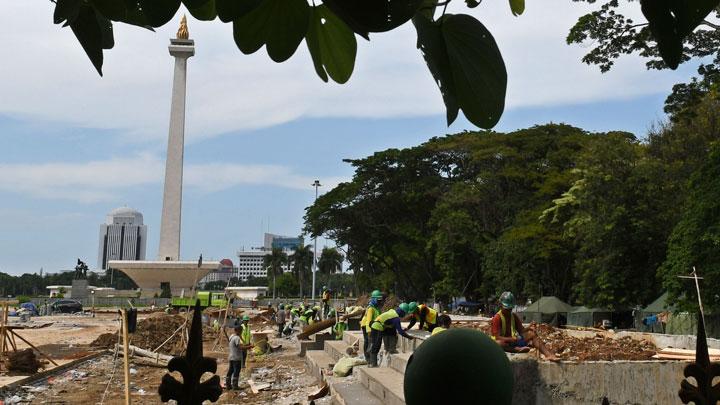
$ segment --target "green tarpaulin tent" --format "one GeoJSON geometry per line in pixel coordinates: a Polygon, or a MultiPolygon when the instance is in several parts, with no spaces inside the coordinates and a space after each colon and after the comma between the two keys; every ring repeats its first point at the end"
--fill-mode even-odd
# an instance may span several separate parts
{"type": "Polygon", "coordinates": [[[604,320],[612,320],[612,313],[609,309],[595,308],[589,308],[582,306],[567,314],[567,324],[576,326],[591,327],[596,326],[604,320]]]}
{"type": "Polygon", "coordinates": [[[551,325],[558,326],[566,324],[568,313],[573,311],[574,307],[553,296],[542,297],[527,307],[521,314],[523,322],[527,323],[530,322],[546,323],[551,325]]]}
{"type": "Polygon", "coordinates": [[[635,325],[637,330],[643,332],[666,333],[664,325],[659,322],[648,325],[642,322],[642,320],[653,315],[656,315],[666,311],[670,311],[673,309],[667,305],[668,292],[665,292],[648,306],[635,313],[635,325]]]}

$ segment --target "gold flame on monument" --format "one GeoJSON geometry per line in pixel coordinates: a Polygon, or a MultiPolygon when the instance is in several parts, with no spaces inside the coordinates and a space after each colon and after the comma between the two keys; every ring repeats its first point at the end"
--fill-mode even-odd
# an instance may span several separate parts
{"type": "Polygon", "coordinates": [[[188,39],[189,37],[189,33],[187,24],[187,20],[185,15],[184,14],[181,20],[180,25],[180,26],[177,32],[176,37],[178,39],[188,39]]]}

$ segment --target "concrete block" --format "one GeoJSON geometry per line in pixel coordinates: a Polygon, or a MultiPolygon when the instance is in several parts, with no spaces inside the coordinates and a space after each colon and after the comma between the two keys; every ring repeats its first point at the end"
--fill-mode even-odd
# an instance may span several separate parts
{"type": "Polygon", "coordinates": [[[324,342],[324,349],[327,354],[334,359],[337,360],[345,356],[347,347],[349,347],[347,343],[343,341],[328,341],[330,340],[324,342]]]}
{"type": "Polygon", "coordinates": [[[404,382],[404,375],[391,368],[381,367],[376,368],[360,367],[356,367],[353,372],[357,371],[358,377],[362,383],[367,388],[386,405],[405,405],[403,384],[404,382]]]}
{"type": "Polygon", "coordinates": [[[410,357],[411,357],[412,353],[399,353],[395,354],[389,355],[389,367],[394,369],[400,373],[404,374],[408,362],[410,357]]]}
{"type": "Polygon", "coordinates": [[[335,360],[322,350],[308,350],[306,353],[305,360],[306,368],[309,374],[313,375],[318,381],[323,381],[325,378],[323,371],[328,369],[335,365],[335,360]]]}
{"type": "Polygon", "coordinates": [[[384,405],[384,402],[370,392],[368,388],[355,381],[353,382],[337,382],[330,385],[330,389],[332,396],[332,405],[384,405]]]}
{"type": "Polygon", "coordinates": [[[307,351],[313,350],[322,351],[323,349],[323,342],[317,342],[313,340],[310,340],[306,341],[300,341],[300,351],[298,355],[300,357],[301,357],[305,356],[307,351]]]}

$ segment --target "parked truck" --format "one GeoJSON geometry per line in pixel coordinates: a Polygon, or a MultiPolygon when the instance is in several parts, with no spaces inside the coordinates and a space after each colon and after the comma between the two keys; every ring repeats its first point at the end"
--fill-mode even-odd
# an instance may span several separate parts
{"type": "Polygon", "coordinates": [[[226,308],[228,300],[223,292],[197,291],[194,297],[190,296],[184,297],[172,297],[171,304],[174,308],[189,307],[194,307],[196,299],[200,299],[200,305],[202,309],[209,307],[226,308]]]}

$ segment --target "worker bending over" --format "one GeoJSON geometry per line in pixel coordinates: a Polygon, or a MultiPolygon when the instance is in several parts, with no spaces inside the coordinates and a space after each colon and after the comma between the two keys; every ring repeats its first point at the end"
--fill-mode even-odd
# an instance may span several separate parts
{"type": "Polygon", "coordinates": [[[491,331],[492,337],[506,352],[517,353],[527,352],[529,347],[533,347],[542,353],[548,361],[559,361],[558,357],[547,349],[535,332],[533,325],[526,329],[517,315],[511,311],[515,306],[515,300],[512,292],[504,292],[500,298],[501,309],[495,315],[491,321],[491,331]]]}
{"type": "Polygon", "coordinates": [[[409,309],[407,303],[401,303],[398,308],[389,310],[379,315],[371,324],[371,332],[370,336],[372,343],[372,347],[369,362],[369,367],[377,367],[378,355],[382,344],[384,344],[386,352],[393,354],[397,352],[396,348],[398,339],[397,335],[399,334],[411,340],[414,338],[407,334],[403,329],[401,325],[401,319],[405,316],[409,309]]]}
{"type": "Polygon", "coordinates": [[[437,326],[437,322],[438,312],[434,309],[429,307],[425,304],[418,305],[416,302],[409,302],[409,313],[412,317],[406,330],[410,330],[419,320],[419,325],[418,329],[420,330],[424,329],[430,332],[437,326]]]}
{"type": "Polygon", "coordinates": [[[378,290],[374,290],[371,294],[370,300],[364,315],[361,320],[360,323],[363,335],[363,351],[366,361],[370,360],[372,343],[370,338],[372,322],[380,315],[380,309],[382,305],[383,298],[382,293],[378,290]]]}

